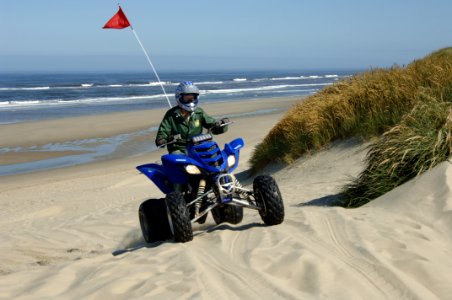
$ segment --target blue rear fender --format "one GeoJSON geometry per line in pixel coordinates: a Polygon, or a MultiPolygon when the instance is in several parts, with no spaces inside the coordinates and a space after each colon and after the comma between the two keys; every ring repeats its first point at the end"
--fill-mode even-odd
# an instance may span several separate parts
{"type": "Polygon", "coordinates": [[[165,170],[161,165],[155,164],[145,164],[136,167],[141,173],[145,175],[165,194],[167,194],[174,190],[174,188],[172,182],[170,178],[165,171],[165,170]]]}

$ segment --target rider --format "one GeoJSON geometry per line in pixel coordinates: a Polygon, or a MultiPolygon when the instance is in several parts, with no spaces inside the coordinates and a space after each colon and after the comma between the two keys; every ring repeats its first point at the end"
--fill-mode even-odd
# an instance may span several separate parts
{"type": "MultiPolygon", "coordinates": [[[[162,147],[168,143],[173,141],[176,135],[180,135],[182,141],[202,133],[203,128],[210,129],[213,134],[220,134],[226,132],[228,126],[218,126],[230,121],[226,118],[218,121],[206,113],[202,109],[198,107],[199,90],[190,80],[179,84],[175,91],[175,97],[178,105],[168,110],[165,115],[159,127],[155,142],[158,147],[162,147]]],[[[180,154],[186,153],[186,149],[185,142],[175,142],[167,145],[169,153],[180,154]]]]}

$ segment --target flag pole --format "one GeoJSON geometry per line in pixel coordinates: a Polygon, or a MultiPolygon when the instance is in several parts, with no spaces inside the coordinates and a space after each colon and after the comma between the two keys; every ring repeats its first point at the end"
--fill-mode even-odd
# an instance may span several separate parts
{"type": "Polygon", "coordinates": [[[126,16],[122,10],[120,5],[118,2],[119,11],[102,27],[105,29],[111,28],[112,29],[122,29],[128,27],[130,27],[141,48],[144,53],[146,58],[154,73],[160,85],[167,100],[170,109],[172,106],[164,87],[156,70],[149,56],[137,34],[130,23],[126,16]]]}
{"type": "Polygon", "coordinates": [[[171,108],[172,106],[166,92],[162,82],[161,81],[157,72],[148,54],[140,40],[136,32],[133,28],[131,24],[130,27],[133,33],[146,57],[148,62],[152,69],[163,91],[168,103],[169,107],[171,108]]]}

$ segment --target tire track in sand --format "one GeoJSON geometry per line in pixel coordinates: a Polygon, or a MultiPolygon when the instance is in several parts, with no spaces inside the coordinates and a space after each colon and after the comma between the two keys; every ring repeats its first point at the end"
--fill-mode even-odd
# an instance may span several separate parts
{"type": "Polygon", "coordinates": [[[282,299],[300,299],[300,292],[294,294],[287,290],[287,286],[280,286],[264,274],[259,273],[256,269],[251,268],[246,258],[248,255],[244,255],[244,252],[249,250],[249,244],[259,244],[259,236],[257,236],[255,230],[248,229],[243,231],[219,232],[211,239],[213,232],[209,233],[209,239],[202,241],[203,245],[192,250],[186,252],[187,258],[192,264],[196,266],[201,278],[196,281],[202,283],[201,289],[205,292],[213,299],[282,299]],[[225,292],[225,286],[229,286],[228,293],[225,292]],[[219,246],[218,239],[221,241],[219,246]],[[251,242],[250,239],[256,239],[251,242]]]}
{"type": "MultiPolygon", "coordinates": [[[[329,241],[322,239],[317,239],[310,235],[304,235],[298,231],[296,232],[297,236],[301,241],[306,239],[305,247],[317,252],[321,249],[321,254],[328,259],[333,259],[349,267],[359,276],[365,279],[369,285],[373,287],[380,293],[382,298],[389,299],[399,299],[403,298],[418,299],[420,295],[411,293],[411,288],[395,274],[390,269],[386,268],[368,252],[363,252],[360,247],[352,248],[348,247],[341,242],[350,240],[344,225],[346,221],[329,218],[333,215],[329,213],[322,215],[310,212],[308,210],[304,212],[309,219],[308,223],[315,229],[315,232],[328,232],[329,241]]],[[[424,291],[429,294],[434,297],[429,291],[424,291]]]]}

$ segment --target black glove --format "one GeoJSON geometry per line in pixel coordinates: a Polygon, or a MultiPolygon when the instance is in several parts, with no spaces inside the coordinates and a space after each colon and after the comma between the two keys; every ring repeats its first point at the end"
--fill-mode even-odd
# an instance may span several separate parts
{"type": "Polygon", "coordinates": [[[166,144],[167,144],[167,140],[163,138],[159,138],[161,139],[157,139],[156,142],[157,147],[160,147],[166,144]]]}
{"type": "Polygon", "coordinates": [[[216,121],[215,126],[220,126],[222,125],[230,122],[229,119],[230,118],[223,118],[223,119],[216,121]]]}
{"type": "Polygon", "coordinates": [[[177,135],[170,135],[168,139],[169,143],[170,142],[176,141],[181,139],[181,135],[179,134],[175,134],[177,135]]]}

